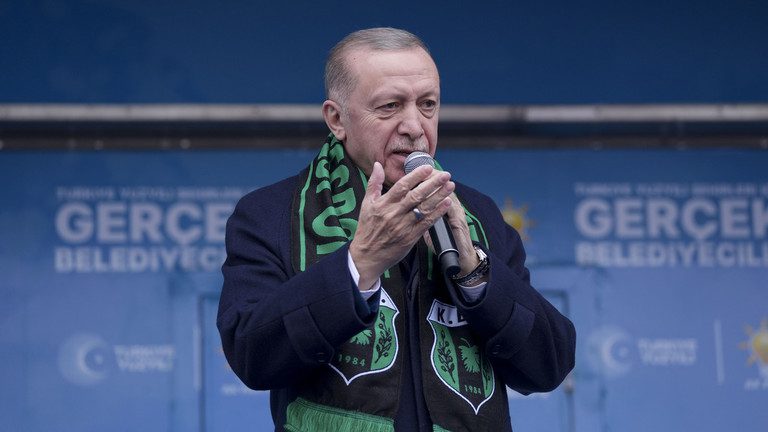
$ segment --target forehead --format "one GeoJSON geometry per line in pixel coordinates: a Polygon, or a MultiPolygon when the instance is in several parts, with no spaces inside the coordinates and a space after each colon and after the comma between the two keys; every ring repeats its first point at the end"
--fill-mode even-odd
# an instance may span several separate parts
{"type": "Polygon", "coordinates": [[[356,49],[349,52],[346,57],[348,67],[354,78],[357,88],[375,87],[392,80],[400,80],[408,82],[419,82],[427,86],[439,87],[439,75],[435,63],[426,51],[418,47],[413,49],[399,50],[376,51],[368,49],[356,49]]]}

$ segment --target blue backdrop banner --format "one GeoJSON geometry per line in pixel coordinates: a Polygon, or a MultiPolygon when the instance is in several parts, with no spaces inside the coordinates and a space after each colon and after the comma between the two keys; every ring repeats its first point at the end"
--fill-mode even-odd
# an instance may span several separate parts
{"type": "MultiPolygon", "coordinates": [[[[453,177],[490,195],[525,240],[534,285],[575,322],[578,333],[577,369],[554,393],[524,397],[509,391],[512,425],[519,430],[577,431],[722,430],[759,431],[768,423],[768,208],[768,152],[744,150],[539,150],[444,150],[436,156],[453,177]]],[[[0,359],[0,429],[19,431],[167,430],[186,431],[266,430],[271,426],[267,393],[250,390],[238,381],[226,364],[215,326],[226,221],[240,195],[300,170],[314,155],[314,151],[269,150],[185,152],[11,152],[0,155],[1,202],[0,225],[0,359]]]]}

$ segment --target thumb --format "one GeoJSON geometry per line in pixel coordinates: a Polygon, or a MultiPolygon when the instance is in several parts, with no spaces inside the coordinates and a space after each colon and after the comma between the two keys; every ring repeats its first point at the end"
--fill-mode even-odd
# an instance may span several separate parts
{"type": "Polygon", "coordinates": [[[382,189],[385,176],[382,165],[378,162],[375,162],[370,176],[368,180],[366,195],[373,199],[380,197],[382,189]]]}
{"type": "Polygon", "coordinates": [[[428,230],[423,233],[422,237],[430,251],[434,254],[435,252],[434,248],[429,231],[430,230],[428,230]]]}

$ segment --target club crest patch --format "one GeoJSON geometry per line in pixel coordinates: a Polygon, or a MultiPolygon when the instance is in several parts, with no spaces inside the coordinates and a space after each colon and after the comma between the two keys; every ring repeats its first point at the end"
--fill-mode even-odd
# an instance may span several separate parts
{"type": "Polygon", "coordinates": [[[395,328],[395,319],[399,314],[399,310],[384,288],[381,288],[378,315],[372,328],[363,331],[354,336],[340,347],[329,366],[341,376],[347,385],[357,378],[362,376],[386,371],[393,365],[398,352],[398,340],[395,328]]]}
{"type": "Polygon", "coordinates": [[[491,398],[495,389],[494,373],[491,364],[483,353],[480,346],[476,344],[467,324],[455,306],[446,304],[434,299],[427,319],[433,331],[434,338],[431,353],[431,361],[433,369],[442,382],[471,406],[476,415],[481,406],[491,398]]]}

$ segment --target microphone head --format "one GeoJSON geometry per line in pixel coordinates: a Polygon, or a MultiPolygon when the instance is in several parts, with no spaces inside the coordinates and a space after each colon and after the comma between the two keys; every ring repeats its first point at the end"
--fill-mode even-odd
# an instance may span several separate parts
{"type": "Polygon", "coordinates": [[[425,165],[435,166],[434,161],[430,155],[424,152],[417,151],[408,155],[404,163],[404,170],[405,174],[408,174],[420,166],[425,165]]]}

